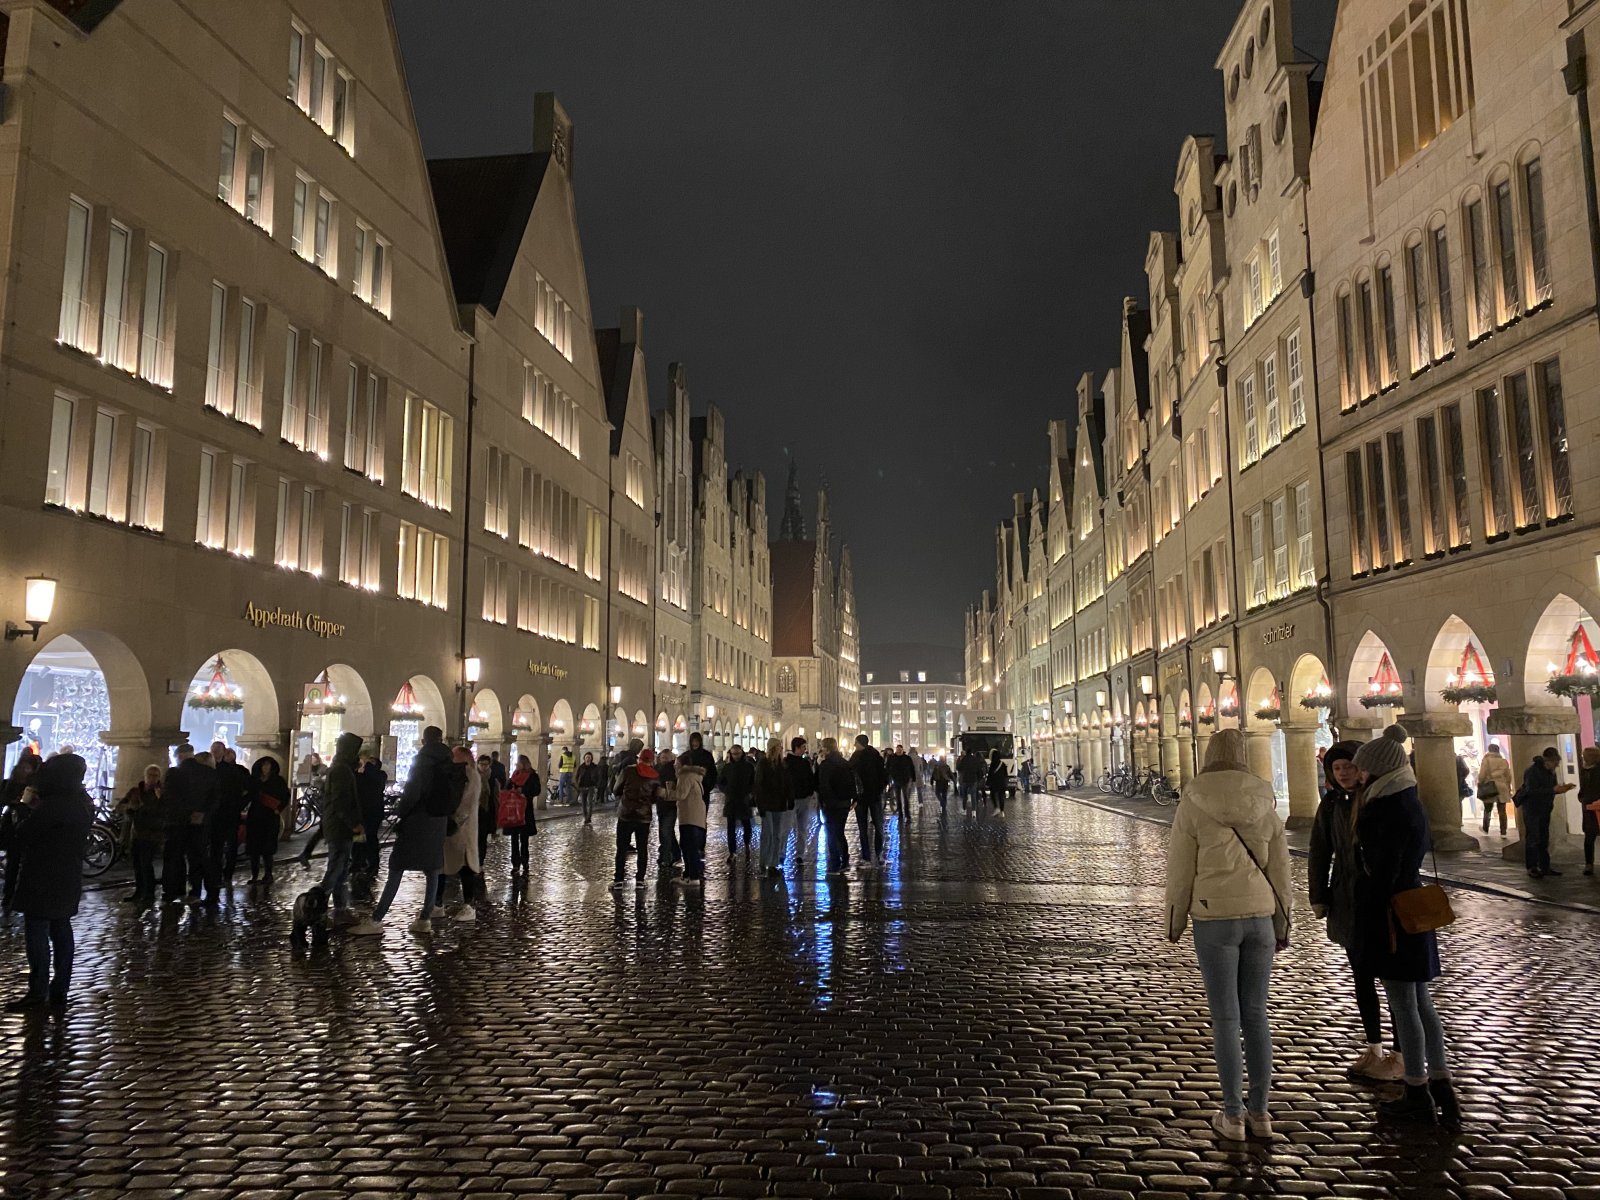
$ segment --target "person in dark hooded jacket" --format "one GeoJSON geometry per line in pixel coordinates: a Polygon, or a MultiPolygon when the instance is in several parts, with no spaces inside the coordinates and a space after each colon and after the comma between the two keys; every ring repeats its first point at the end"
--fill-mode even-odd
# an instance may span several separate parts
{"type": "Polygon", "coordinates": [[[350,913],[348,882],[356,836],[364,832],[356,774],[362,743],[361,735],[344,731],[336,740],[333,759],[324,774],[321,828],[328,845],[328,855],[322,886],[334,904],[334,920],[347,919],[350,913]]]}
{"type": "Polygon", "coordinates": [[[432,813],[425,801],[440,787],[449,786],[453,794],[460,795],[462,775],[453,765],[451,752],[443,740],[443,731],[435,725],[423,730],[422,743],[415,756],[396,815],[398,819],[395,839],[389,855],[384,889],[369,918],[350,929],[352,934],[381,936],[384,919],[397,894],[403,873],[409,869],[423,874],[424,892],[420,914],[409,928],[416,934],[429,934],[438,878],[444,868],[444,846],[449,816],[432,813]]]}
{"type": "Polygon", "coordinates": [[[1359,743],[1342,741],[1327,749],[1323,759],[1326,789],[1314,819],[1309,848],[1309,898],[1316,917],[1325,919],[1328,938],[1345,949],[1350,962],[1366,1046],[1350,1071],[1351,1076],[1374,1081],[1398,1081],[1403,1067],[1397,1054],[1385,1053],[1382,1044],[1382,1011],[1373,974],[1356,968],[1353,957],[1356,888],[1362,869],[1355,833],[1360,773],[1353,763],[1359,743]]]}
{"type": "Polygon", "coordinates": [[[724,801],[724,813],[727,827],[728,857],[732,860],[739,852],[739,836],[741,829],[744,836],[744,852],[748,856],[752,844],[753,830],[752,799],[755,777],[755,764],[753,758],[745,753],[739,744],[732,745],[720,773],[720,780],[724,801]]]}
{"type": "Polygon", "coordinates": [[[17,840],[23,854],[16,883],[15,908],[25,915],[25,942],[29,968],[28,991],[5,1006],[14,1011],[46,1005],[65,1005],[71,979],[75,946],[71,922],[78,910],[82,892],[82,862],[84,845],[93,820],[93,806],[82,784],[88,766],[77,754],[61,754],[43,762],[33,779],[34,796],[31,815],[18,827],[17,840]]]}

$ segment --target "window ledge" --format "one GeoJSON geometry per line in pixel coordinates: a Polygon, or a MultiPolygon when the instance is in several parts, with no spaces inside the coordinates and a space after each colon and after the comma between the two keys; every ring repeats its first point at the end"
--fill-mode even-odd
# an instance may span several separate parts
{"type": "Polygon", "coordinates": [[[109,371],[118,377],[166,398],[173,397],[173,388],[168,385],[162,385],[137,372],[107,361],[97,353],[88,351],[56,338],[55,343],[56,348],[71,358],[77,359],[89,365],[109,371]]]}
{"type": "Polygon", "coordinates": [[[234,415],[226,413],[208,403],[202,402],[202,410],[228,422],[232,425],[248,430],[258,435],[262,435],[264,431],[261,427],[234,415]]]}

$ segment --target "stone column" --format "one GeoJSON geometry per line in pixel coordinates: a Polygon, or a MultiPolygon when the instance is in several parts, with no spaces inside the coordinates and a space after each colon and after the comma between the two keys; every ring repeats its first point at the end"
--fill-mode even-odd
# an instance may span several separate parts
{"type": "Polygon", "coordinates": [[[1160,763],[1161,769],[1166,775],[1169,781],[1179,778],[1180,746],[1179,738],[1175,734],[1165,733],[1160,740],[1160,763]]]}
{"type": "MultiPolygon", "coordinates": [[[[1521,778],[1533,759],[1564,734],[1573,735],[1579,731],[1575,709],[1563,706],[1542,708],[1497,708],[1488,715],[1487,728],[1490,734],[1505,738],[1509,743],[1507,757],[1513,776],[1513,788],[1520,786],[1521,778]]],[[[1519,837],[1502,848],[1502,856],[1507,861],[1522,862],[1524,857],[1517,809],[1507,796],[1512,823],[1519,837]]],[[[1552,819],[1552,839],[1565,827],[1562,810],[1563,798],[1558,796],[1552,819]]],[[[1563,782],[1576,782],[1565,778],[1563,782]]]]}
{"type": "Polygon", "coordinates": [[[164,771],[171,761],[171,749],[186,739],[185,731],[175,728],[135,731],[106,731],[99,734],[101,743],[118,749],[114,796],[119,797],[141,781],[146,767],[153,764],[161,766],[164,771]]]}
{"type": "Polygon", "coordinates": [[[1267,729],[1253,728],[1245,731],[1244,736],[1247,763],[1252,774],[1270,783],[1272,776],[1271,732],[1267,729]]]}
{"type": "Polygon", "coordinates": [[[1479,842],[1462,830],[1461,801],[1455,763],[1454,738],[1471,734],[1470,720],[1457,713],[1420,713],[1401,716],[1399,722],[1412,737],[1419,796],[1429,818],[1435,849],[1439,851],[1477,850],[1479,842]]]}
{"type": "Polygon", "coordinates": [[[1289,815],[1285,827],[1292,829],[1308,827],[1313,823],[1320,798],[1320,776],[1315,743],[1316,730],[1312,727],[1285,726],[1283,730],[1289,794],[1289,815]]]}

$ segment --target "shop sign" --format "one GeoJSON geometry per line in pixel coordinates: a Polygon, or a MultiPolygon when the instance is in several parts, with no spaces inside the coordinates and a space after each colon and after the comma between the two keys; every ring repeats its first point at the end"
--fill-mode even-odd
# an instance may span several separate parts
{"type": "Polygon", "coordinates": [[[1292,640],[1295,632],[1295,623],[1284,623],[1264,630],[1261,643],[1265,646],[1269,646],[1275,643],[1292,640]]]}
{"type": "Polygon", "coordinates": [[[328,620],[315,613],[304,610],[293,610],[280,607],[262,608],[248,601],[244,618],[258,629],[273,627],[307,632],[322,638],[344,637],[346,625],[328,620]]]}
{"type": "Polygon", "coordinates": [[[547,676],[557,680],[563,680],[569,675],[567,670],[553,663],[541,661],[530,660],[527,665],[528,672],[535,677],[547,676]]]}

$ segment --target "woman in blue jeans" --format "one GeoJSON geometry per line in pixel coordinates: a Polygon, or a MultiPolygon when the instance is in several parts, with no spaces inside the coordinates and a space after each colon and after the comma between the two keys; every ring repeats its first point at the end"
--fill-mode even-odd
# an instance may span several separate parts
{"type": "Polygon", "coordinates": [[[1288,945],[1289,857],[1283,823],[1278,819],[1272,786],[1248,770],[1242,733],[1224,728],[1210,737],[1203,770],[1185,787],[1170,837],[1167,891],[1169,940],[1177,942],[1192,918],[1197,959],[1205,985],[1212,1026],[1214,1054],[1223,1093],[1223,1109],[1212,1117],[1213,1130],[1226,1141],[1272,1136],[1268,1105],[1272,1066],[1271,1036],[1266,1012],[1272,957],[1288,945]],[[1245,1066],[1250,1086],[1245,1095],[1245,1066]]]}
{"type": "Polygon", "coordinates": [[[1354,762],[1364,777],[1355,829],[1362,870],[1356,881],[1353,964],[1382,982],[1388,1001],[1395,1040],[1403,1062],[1404,1096],[1378,1106],[1383,1116],[1458,1127],[1461,1115],[1447,1064],[1443,1028],[1431,1001],[1430,984],[1441,972],[1435,933],[1408,934],[1395,919],[1392,903],[1395,894],[1421,886],[1421,865],[1431,843],[1430,827],[1405,750],[1406,730],[1395,724],[1357,750],[1354,762]]]}

